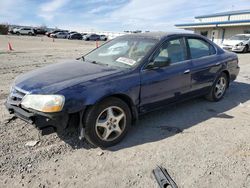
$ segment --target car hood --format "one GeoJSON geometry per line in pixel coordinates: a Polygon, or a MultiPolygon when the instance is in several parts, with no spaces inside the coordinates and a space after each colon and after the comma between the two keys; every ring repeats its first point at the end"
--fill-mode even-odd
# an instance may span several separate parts
{"type": "Polygon", "coordinates": [[[223,43],[223,45],[228,45],[233,46],[245,41],[241,40],[225,40],[223,43]]]}
{"type": "Polygon", "coordinates": [[[120,72],[123,70],[117,68],[109,67],[104,65],[94,64],[89,62],[78,60],[73,61],[65,63],[59,63],[47,66],[27,73],[22,75],[18,76],[15,81],[15,86],[21,89],[30,93],[34,93],[47,94],[55,93],[65,88],[73,86],[80,83],[83,83],[94,80],[98,78],[103,78],[120,72]]]}

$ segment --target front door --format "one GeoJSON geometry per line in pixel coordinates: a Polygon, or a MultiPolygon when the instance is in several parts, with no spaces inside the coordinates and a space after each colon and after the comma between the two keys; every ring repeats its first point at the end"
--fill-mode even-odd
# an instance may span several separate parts
{"type": "Polygon", "coordinates": [[[158,108],[163,105],[167,104],[180,98],[181,96],[189,91],[191,86],[191,77],[190,75],[191,61],[187,59],[186,47],[185,47],[183,38],[172,38],[163,43],[163,44],[156,52],[150,60],[150,64],[157,61],[157,59],[168,58],[169,60],[169,65],[162,67],[157,67],[145,68],[141,72],[141,90],[140,101],[141,99],[140,111],[143,112],[149,111],[158,108]]]}

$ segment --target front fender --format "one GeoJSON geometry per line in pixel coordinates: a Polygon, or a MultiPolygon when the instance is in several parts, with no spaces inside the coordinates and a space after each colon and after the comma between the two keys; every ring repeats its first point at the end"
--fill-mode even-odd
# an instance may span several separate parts
{"type": "Polygon", "coordinates": [[[68,111],[68,113],[73,113],[78,112],[85,108],[86,106],[93,105],[97,103],[107,97],[115,95],[123,95],[129,98],[135,106],[139,104],[140,84],[140,78],[138,73],[133,73],[135,74],[130,74],[119,78],[105,79],[107,80],[92,81],[88,83],[84,83],[73,86],[65,89],[57,93],[65,96],[65,101],[64,110],[68,111]]]}

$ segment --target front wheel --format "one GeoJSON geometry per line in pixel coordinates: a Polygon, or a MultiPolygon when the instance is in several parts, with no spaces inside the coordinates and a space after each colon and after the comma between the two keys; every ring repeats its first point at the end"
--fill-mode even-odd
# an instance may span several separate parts
{"type": "Polygon", "coordinates": [[[243,50],[243,53],[247,53],[249,49],[250,48],[246,45],[243,50]]]}
{"type": "Polygon", "coordinates": [[[86,112],[85,116],[83,120],[83,124],[85,125],[85,134],[86,138],[92,145],[106,148],[114,145],[121,141],[125,136],[131,124],[131,114],[130,109],[126,103],[118,98],[112,97],[106,99],[99,103],[94,106],[90,107],[86,112]]]}
{"type": "Polygon", "coordinates": [[[208,99],[210,101],[214,101],[216,102],[221,100],[224,96],[228,87],[229,80],[228,79],[227,75],[225,73],[221,73],[221,74],[215,81],[209,93],[209,94],[206,95],[206,99],[208,99]]]}

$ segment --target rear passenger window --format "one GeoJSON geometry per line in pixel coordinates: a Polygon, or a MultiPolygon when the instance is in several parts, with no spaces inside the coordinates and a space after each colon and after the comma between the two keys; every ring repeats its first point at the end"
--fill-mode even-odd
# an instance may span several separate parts
{"type": "Polygon", "coordinates": [[[216,53],[216,52],[213,46],[207,42],[203,40],[199,39],[193,39],[189,38],[188,40],[187,38],[189,46],[191,55],[190,53],[192,59],[200,58],[206,56],[212,55],[216,53]]]}

